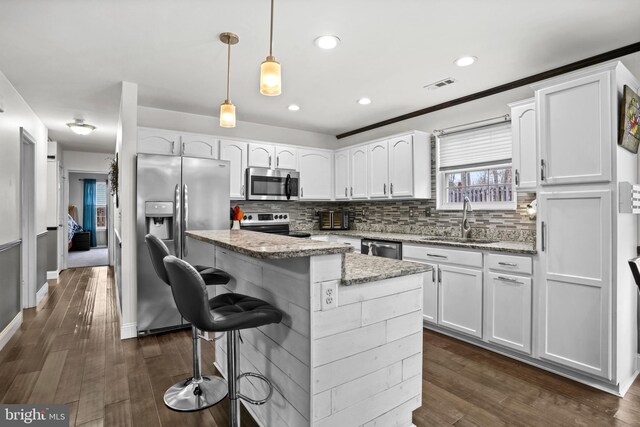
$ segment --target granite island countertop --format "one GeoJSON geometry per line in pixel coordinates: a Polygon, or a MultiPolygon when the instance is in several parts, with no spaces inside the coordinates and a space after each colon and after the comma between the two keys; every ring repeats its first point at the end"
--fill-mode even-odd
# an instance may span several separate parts
{"type": "Polygon", "coordinates": [[[409,243],[437,246],[441,246],[492,251],[519,254],[525,254],[532,255],[537,253],[534,244],[526,242],[502,241],[481,242],[483,241],[465,242],[449,241],[444,237],[415,234],[409,234],[382,232],[378,232],[355,230],[308,230],[313,235],[334,235],[364,239],[385,240],[394,242],[409,243]]]}
{"type": "Polygon", "coordinates": [[[345,286],[387,279],[397,277],[426,272],[432,269],[431,265],[387,258],[370,256],[357,253],[346,253],[344,258],[343,273],[341,284],[345,286]]]}
{"type": "Polygon", "coordinates": [[[243,230],[192,230],[185,233],[189,237],[245,255],[260,259],[282,259],[332,254],[346,253],[353,251],[351,246],[339,243],[317,241],[309,239],[301,238],[243,230]]]}

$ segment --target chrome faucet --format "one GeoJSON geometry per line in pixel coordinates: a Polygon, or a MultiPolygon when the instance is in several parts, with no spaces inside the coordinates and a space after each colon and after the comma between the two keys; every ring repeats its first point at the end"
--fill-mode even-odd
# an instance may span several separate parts
{"type": "Polygon", "coordinates": [[[471,227],[468,220],[467,215],[468,212],[472,212],[471,204],[469,199],[466,195],[463,200],[463,216],[461,226],[461,236],[464,240],[464,238],[469,238],[471,231],[471,227]]]}

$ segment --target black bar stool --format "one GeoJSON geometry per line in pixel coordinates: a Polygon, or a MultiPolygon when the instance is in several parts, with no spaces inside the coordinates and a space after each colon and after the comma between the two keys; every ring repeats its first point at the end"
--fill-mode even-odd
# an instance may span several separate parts
{"type": "Polygon", "coordinates": [[[263,375],[251,372],[238,375],[240,367],[239,340],[239,330],[253,328],[274,323],[280,323],[282,319],[282,313],[276,308],[264,301],[259,299],[240,294],[228,293],[209,299],[206,286],[196,269],[184,261],[172,256],[168,256],[163,260],[168,276],[175,302],[182,316],[194,325],[200,330],[212,332],[227,332],[227,364],[228,394],[230,401],[229,427],[240,427],[240,398],[252,404],[260,405],[266,403],[272,395],[273,387],[270,381],[263,375]],[[238,381],[245,376],[250,376],[265,381],[269,387],[269,392],[267,398],[260,400],[251,399],[238,392],[238,381]]]}
{"type": "MultiPolygon", "coordinates": [[[[164,403],[168,408],[178,411],[197,411],[214,405],[221,401],[227,394],[228,387],[226,382],[222,377],[212,375],[202,376],[201,369],[201,356],[200,335],[197,328],[192,325],[193,367],[193,376],[170,387],[164,394],[164,403]]],[[[168,285],[171,285],[163,262],[164,258],[170,255],[169,250],[162,240],[148,233],[145,238],[154,268],[160,279],[168,285]]],[[[196,270],[206,285],[222,285],[228,283],[231,277],[222,270],[204,266],[193,266],[196,270]]]]}

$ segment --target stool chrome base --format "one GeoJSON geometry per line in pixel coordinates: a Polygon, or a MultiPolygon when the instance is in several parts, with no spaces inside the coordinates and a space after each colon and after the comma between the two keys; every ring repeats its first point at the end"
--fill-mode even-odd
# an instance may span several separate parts
{"type": "Polygon", "coordinates": [[[218,403],[226,397],[228,393],[228,383],[223,379],[216,376],[202,376],[198,383],[191,378],[173,385],[164,393],[164,402],[166,406],[173,410],[183,412],[196,411],[208,408],[218,403]]]}

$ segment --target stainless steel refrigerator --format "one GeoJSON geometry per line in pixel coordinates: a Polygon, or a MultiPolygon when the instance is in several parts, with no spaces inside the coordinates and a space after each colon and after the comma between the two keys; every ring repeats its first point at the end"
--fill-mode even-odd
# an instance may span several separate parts
{"type": "Polygon", "coordinates": [[[154,234],[165,242],[172,254],[192,264],[213,265],[213,250],[185,236],[185,230],[229,229],[230,165],[228,161],[199,158],[142,154],[137,155],[137,225],[136,229],[137,249],[137,324],[138,336],[186,326],[175,305],[170,287],[160,280],[154,270],[145,241],[145,234],[154,234]]]}

